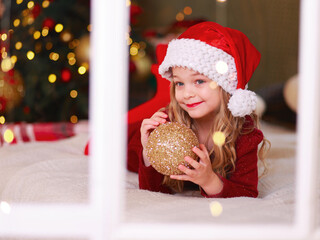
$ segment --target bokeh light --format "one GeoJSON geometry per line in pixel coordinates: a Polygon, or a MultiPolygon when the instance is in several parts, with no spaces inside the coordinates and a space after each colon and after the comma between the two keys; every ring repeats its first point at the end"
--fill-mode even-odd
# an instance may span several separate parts
{"type": "Polygon", "coordinates": [[[57,25],[56,23],[55,30],[57,33],[60,33],[63,29],[64,28],[62,24],[58,23],[57,25]]]}
{"type": "Polygon", "coordinates": [[[34,2],[33,1],[29,1],[27,5],[28,8],[30,9],[34,7],[34,2]]]}
{"type": "Polygon", "coordinates": [[[31,51],[28,51],[27,54],[27,58],[30,60],[34,59],[35,55],[35,53],[31,51]]]}
{"type": "Polygon", "coordinates": [[[10,143],[14,140],[14,134],[12,130],[10,129],[8,129],[4,131],[3,137],[5,142],[10,143]]]}
{"type": "Polygon", "coordinates": [[[183,11],[185,15],[191,15],[192,13],[192,8],[190,6],[186,6],[183,11]]]}
{"type": "Polygon", "coordinates": [[[214,201],[210,203],[210,211],[212,216],[217,217],[221,215],[223,211],[223,207],[220,202],[216,201],[214,201]]]}
{"type": "Polygon", "coordinates": [[[5,117],[4,116],[0,116],[0,124],[4,124],[5,122],[5,117]]]}
{"type": "Polygon", "coordinates": [[[77,123],[78,121],[78,117],[76,115],[72,115],[70,118],[70,122],[73,123],[77,123]]]}
{"type": "Polygon", "coordinates": [[[78,73],[81,75],[85,74],[87,70],[86,69],[84,66],[80,66],[78,69],[78,73]]]}
{"type": "Polygon", "coordinates": [[[176,15],[176,20],[179,21],[183,21],[184,19],[184,14],[180,12],[177,14],[176,15]]]}
{"type": "Polygon", "coordinates": [[[57,78],[55,74],[50,74],[48,77],[48,81],[51,83],[57,82],[56,81],[57,78]]]}
{"type": "Polygon", "coordinates": [[[1,69],[3,72],[7,72],[11,70],[12,68],[13,70],[14,64],[13,62],[12,62],[10,57],[7,57],[3,59],[1,63],[1,69]]]}
{"type": "Polygon", "coordinates": [[[49,7],[50,3],[50,1],[48,0],[44,0],[42,3],[42,7],[45,8],[49,7]]]}
{"type": "Polygon", "coordinates": [[[2,201],[0,202],[0,206],[1,212],[3,212],[5,214],[10,214],[11,210],[11,206],[9,205],[10,204],[4,201],[2,201]]]}
{"type": "Polygon", "coordinates": [[[75,90],[71,90],[70,93],[71,98],[76,98],[78,96],[78,92],[75,90]]]}
{"type": "Polygon", "coordinates": [[[18,27],[20,24],[20,19],[16,19],[13,21],[13,25],[14,27],[18,27]]]}
{"type": "Polygon", "coordinates": [[[218,85],[215,81],[211,81],[209,85],[210,88],[214,90],[215,89],[219,86],[218,85]]]}
{"type": "Polygon", "coordinates": [[[214,143],[215,144],[220,147],[225,143],[225,140],[226,138],[224,133],[220,131],[216,131],[216,133],[215,131],[212,138],[214,143]]]}
{"type": "Polygon", "coordinates": [[[221,74],[225,74],[228,70],[228,64],[225,62],[221,60],[217,62],[215,68],[216,66],[216,71],[221,74]]]}
{"type": "Polygon", "coordinates": [[[19,50],[21,49],[23,45],[22,42],[20,42],[20,41],[16,43],[15,46],[16,49],[19,50]]]}

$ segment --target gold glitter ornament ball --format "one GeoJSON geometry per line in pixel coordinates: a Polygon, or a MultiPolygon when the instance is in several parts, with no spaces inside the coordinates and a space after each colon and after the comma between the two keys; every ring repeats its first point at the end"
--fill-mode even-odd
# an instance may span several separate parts
{"type": "Polygon", "coordinates": [[[158,127],[150,134],[146,147],[146,152],[148,159],[150,163],[156,170],[164,175],[176,175],[185,174],[178,169],[178,165],[184,165],[187,167],[192,168],[184,159],[185,156],[189,156],[194,159],[196,159],[199,157],[191,150],[195,146],[199,146],[198,140],[195,134],[191,129],[184,125],[176,122],[167,122],[169,123],[162,124],[158,127]]]}

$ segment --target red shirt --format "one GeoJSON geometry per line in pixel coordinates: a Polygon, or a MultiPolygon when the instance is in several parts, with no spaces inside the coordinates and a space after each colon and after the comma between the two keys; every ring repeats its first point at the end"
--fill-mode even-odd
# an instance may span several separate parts
{"type": "MultiPolygon", "coordinates": [[[[213,195],[207,195],[201,188],[201,193],[204,197],[213,198],[221,198],[240,197],[244,196],[249,197],[258,197],[258,192],[257,188],[258,182],[258,170],[257,163],[258,159],[257,154],[259,144],[263,139],[263,133],[259,130],[255,128],[253,131],[248,134],[240,135],[236,142],[236,155],[237,157],[235,165],[235,170],[226,178],[219,176],[223,183],[223,188],[220,193],[213,195]]],[[[162,184],[164,176],[155,170],[152,166],[146,167],[143,160],[142,153],[142,148],[140,136],[140,130],[141,122],[137,122],[129,125],[128,132],[128,159],[127,164],[128,170],[140,173],[139,174],[139,187],[142,189],[158,192],[168,193],[172,193],[170,188],[162,184]]],[[[247,127],[253,124],[251,119],[245,123],[247,127]]]]}

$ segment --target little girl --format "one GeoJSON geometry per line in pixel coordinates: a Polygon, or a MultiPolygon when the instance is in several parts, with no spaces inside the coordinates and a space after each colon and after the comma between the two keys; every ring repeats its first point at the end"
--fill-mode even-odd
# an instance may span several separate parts
{"type": "Polygon", "coordinates": [[[258,119],[254,111],[256,107],[256,94],[246,89],[249,81],[260,60],[260,54],[245,35],[239,31],[224,27],[214,22],[203,22],[189,28],[176,39],[170,42],[164,59],[159,68],[159,72],[163,78],[171,81],[170,94],[170,104],[165,108],[153,114],[151,118],[143,120],[140,129],[141,143],[133,147],[137,153],[129,155],[129,162],[134,155],[139,162],[139,184],[141,189],[168,193],[181,192],[189,185],[197,185],[204,197],[238,197],[242,196],[257,197],[258,171],[257,165],[258,157],[262,160],[266,149],[266,142],[261,131],[257,129],[258,119]],[[178,168],[185,174],[179,175],[164,176],[156,171],[150,164],[145,152],[145,148],[151,131],[167,121],[180,122],[191,128],[196,134],[201,145],[192,149],[199,158],[198,161],[188,156],[184,158],[193,168],[188,168],[182,165],[178,168]],[[215,143],[213,136],[217,132],[222,134],[223,144],[215,143]],[[258,145],[263,142],[259,152],[258,145]]]}

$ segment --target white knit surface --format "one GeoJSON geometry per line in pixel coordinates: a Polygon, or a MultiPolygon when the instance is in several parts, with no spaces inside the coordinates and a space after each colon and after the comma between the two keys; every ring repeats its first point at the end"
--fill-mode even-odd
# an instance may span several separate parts
{"type": "Polygon", "coordinates": [[[257,97],[255,93],[249,90],[237,89],[233,94],[229,100],[228,107],[228,108],[231,112],[233,116],[238,117],[243,117],[247,115],[250,115],[256,108],[257,101],[257,97]]]}
{"type": "Polygon", "coordinates": [[[159,68],[159,73],[165,78],[171,81],[172,79],[172,75],[171,68],[175,66],[185,67],[191,69],[204,75],[213,80],[226,91],[231,94],[236,90],[237,86],[237,74],[235,62],[233,57],[220,49],[216,48],[205,43],[199,40],[191,39],[175,39],[169,43],[166,56],[159,68]],[[228,67],[224,73],[219,73],[216,68],[217,63],[222,63],[220,62],[224,62],[228,67]]]}

